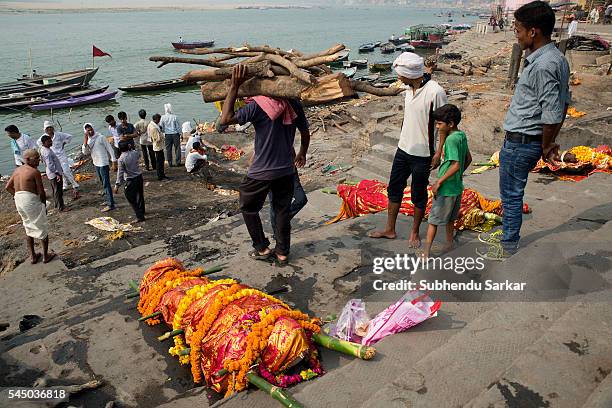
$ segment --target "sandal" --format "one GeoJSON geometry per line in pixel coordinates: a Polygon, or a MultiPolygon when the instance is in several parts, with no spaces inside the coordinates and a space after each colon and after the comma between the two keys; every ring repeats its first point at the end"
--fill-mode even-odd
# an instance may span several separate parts
{"type": "Polygon", "coordinates": [[[289,260],[287,256],[285,259],[279,259],[278,254],[275,253],[274,255],[274,259],[277,265],[280,266],[285,266],[289,264],[289,260]]]}
{"type": "Polygon", "coordinates": [[[264,261],[268,261],[273,253],[272,251],[262,255],[258,251],[254,249],[248,253],[249,257],[255,260],[264,261]]]}

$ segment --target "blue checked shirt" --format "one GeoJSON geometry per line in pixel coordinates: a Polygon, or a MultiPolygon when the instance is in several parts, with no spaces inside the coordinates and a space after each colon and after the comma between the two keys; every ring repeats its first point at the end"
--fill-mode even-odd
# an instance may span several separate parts
{"type": "Polygon", "coordinates": [[[568,62],[563,55],[556,47],[554,43],[549,43],[535,51],[526,58],[523,71],[517,83],[510,107],[507,113],[504,123],[504,129],[509,132],[515,132],[530,135],[542,135],[544,125],[558,124],[562,122],[565,105],[569,105],[571,98],[569,87],[569,78],[570,74],[568,62]]]}

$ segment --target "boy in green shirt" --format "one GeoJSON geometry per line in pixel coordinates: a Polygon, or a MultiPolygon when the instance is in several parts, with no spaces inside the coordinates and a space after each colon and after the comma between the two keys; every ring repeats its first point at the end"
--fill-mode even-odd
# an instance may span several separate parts
{"type": "Polygon", "coordinates": [[[432,188],[434,199],[428,220],[429,224],[425,248],[423,255],[425,259],[429,257],[432,244],[436,234],[438,226],[446,225],[446,238],[447,244],[444,249],[444,253],[452,249],[454,240],[454,221],[457,219],[461,203],[463,188],[463,173],[473,160],[468,147],[466,135],[456,127],[461,119],[461,112],[455,105],[447,104],[442,106],[432,113],[440,136],[446,135],[443,150],[443,161],[438,170],[438,179],[432,188]]]}

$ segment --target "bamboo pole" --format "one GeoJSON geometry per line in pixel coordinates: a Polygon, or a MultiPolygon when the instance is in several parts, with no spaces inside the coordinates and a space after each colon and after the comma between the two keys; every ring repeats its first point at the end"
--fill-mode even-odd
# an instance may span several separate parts
{"type": "Polygon", "coordinates": [[[313,333],[313,341],[317,344],[329,349],[357,357],[361,359],[368,360],[372,359],[376,353],[376,349],[370,346],[366,346],[342,340],[320,333],[313,333]]]}
{"type": "Polygon", "coordinates": [[[284,407],[291,408],[303,408],[303,405],[297,401],[283,389],[273,385],[268,382],[261,377],[252,372],[248,372],[246,376],[248,381],[255,386],[261,390],[266,392],[273,398],[280,402],[284,407]]]}
{"type": "Polygon", "coordinates": [[[160,341],[164,341],[170,338],[184,333],[184,330],[182,329],[178,329],[166,333],[161,336],[158,337],[159,342],[160,341]]]}
{"type": "Polygon", "coordinates": [[[156,312],[149,315],[145,316],[144,316],[138,319],[138,321],[143,321],[160,316],[163,314],[160,312],[156,312]]]}

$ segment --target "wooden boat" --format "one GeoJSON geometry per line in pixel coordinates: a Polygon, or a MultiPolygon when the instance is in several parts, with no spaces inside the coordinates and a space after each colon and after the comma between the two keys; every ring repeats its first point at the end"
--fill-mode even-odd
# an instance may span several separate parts
{"type": "Polygon", "coordinates": [[[432,49],[440,48],[443,46],[443,42],[441,41],[418,40],[414,40],[409,43],[415,48],[419,48],[432,49]]]}
{"type": "Polygon", "coordinates": [[[213,46],[215,41],[213,40],[209,40],[211,41],[190,41],[176,42],[172,42],[173,47],[176,49],[183,49],[206,48],[211,47],[213,46]]]}
{"type": "Polygon", "coordinates": [[[367,68],[368,60],[366,59],[355,59],[357,60],[353,60],[349,61],[350,66],[355,67],[359,69],[363,68],[367,68]]]}
{"type": "Polygon", "coordinates": [[[195,86],[195,84],[188,83],[181,79],[174,79],[159,81],[155,81],[121,87],[118,88],[125,92],[146,92],[173,89],[191,86],[195,86]]]}
{"type": "Polygon", "coordinates": [[[372,83],[373,82],[377,81],[380,76],[380,73],[375,73],[367,75],[366,75],[356,78],[356,80],[368,82],[372,83]]]}
{"type": "Polygon", "coordinates": [[[373,52],[375,48],[375,45],[372,43],[367,43],[369,44],[364,44],[360,46],[359,47],[358,52],[361,53],[366,53],[373,52]]]}
{"type": "Polygon", "coordinates": [[[397,46],[398,45],[405,44],[409,42],[410,40],[410,38],[406,36],[402,36],[398,37],[393,36],[389,38],[389,42],[397,46]]]}
{"type": "Polygon", "coordinates": [[[375,48],[380,47],[382,42],[381,41],[377,41],[373,43],[373,44],[375,48]]]}
{"type": "Polygon", "coordinates": [[[79,97],[101,93],[107,90],[108,86],[98,88],[90,88],[77,91],[53,95],[37,96],[26,98],[15,101],[7,101],[0,104],[0,109],[9,110],[17,110],[26,108],[32,105],[53,102],[68,99],[72,97],[79,97]]]}
{"type": "Polygon", "coordinates": [[[382,44],[380,48],[381,52],[381,53],[385,54],[394,53],[396,46],[389,42],[388,43],[382,44]]]}
{"type": "Polygon", "coordinates": [[[76,90],[81,88],[80,85],[62,85],[64,86],[51,87],[49,88],[30,91],[10,93],[5,95],[0,95],[0,103],[15,102],[20,100],[29,99],[35,97],[44,97],[52,95],[60,94],[76,90]]]}
{"type": "Polygon", "coordinates": [[[355,74],[357,72],[357,68],[355,67],[351,67],[353,68],[348,68],[341,71],[344,76],[348,78],[352,78],[355,74]]]}
{"type": "Polygon", "coordinates": [[[25,75],[16,79],[18,81],[26,81],[24,82],[38,81],[46,79],[59,79],[67,77],[71,77],[76,74],[85,74],[95,70],[93,69],[95,68],[70,71],[57,73],[45,74],[41,75],[37,74],[30,76],[25,75]]]}
{"type": "Polygon", "coordinates": [[[51,102],[33,105],[29,108],[35,111],[45,110],[66,108],[96,103],[110,100],[115,98],[118,91],[109,91],[96,94],[77,97],[71,97],[67,99],[51,102]]]}
{"type": "Polygon", "coordinates": [[[343,61],[348,61],[349,53],[350,55],[350,50],[345,49],[337,53],[338,57],[336,60],[330,63],[329,64],[330,67],[341,68],[343,65],[343,61]]]}
{"type": "Polygon", "coordinates": [[[401,45],[396,47],[396,51],[407,52],[413,52],[415,51],[415,47],[410,44],[403,44],[401,45]]]}
{"type": "Polygon", "coordinates": [[[390,71],[392,66],[392,62],[386,61],[382,61],[380,62],[376,62],[369,65],[369,68],[370,72],[383,72],[390,71]]]}
{"type": "Polygon", "coordinates": [[[55,87],[67,85],[77,85],[81,87],[86,87],[97,72],[99,68],[78,71],[68,74],[63,74],[52,77],[48,77],[28,80],[29,81],[16,81],[12,83],[4,84],[0,85],[0,95],[7,95],[7,94],[42,90],[55,87]]]}

